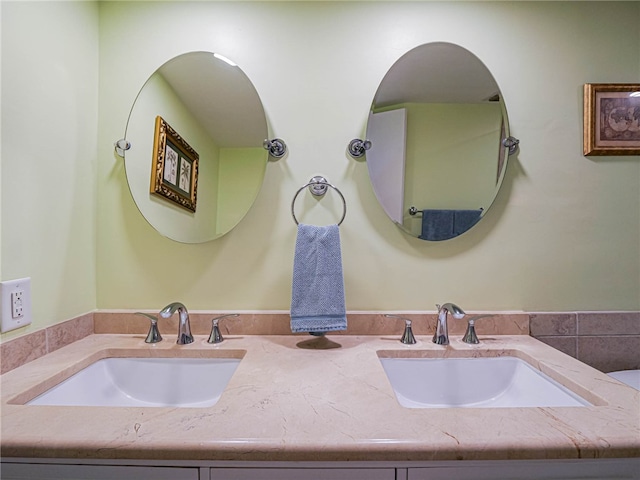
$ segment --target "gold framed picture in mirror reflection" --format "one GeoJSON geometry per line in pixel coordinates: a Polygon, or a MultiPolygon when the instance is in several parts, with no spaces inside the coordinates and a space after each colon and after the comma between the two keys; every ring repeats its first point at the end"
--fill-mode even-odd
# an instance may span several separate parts
{"type": "Polygon", "coordinates": [[[584,156],[593,155],[640,155],[640,84],[584,84],[584,141],[583,152],[584,156]]]}
{"type": "Polygon", "coordinates": [[[150,193],[166,199],[192,212],[196,212],[199,155],[161,116],[157,116],[155,122],[154,142],[153,151],[150,193]]]}

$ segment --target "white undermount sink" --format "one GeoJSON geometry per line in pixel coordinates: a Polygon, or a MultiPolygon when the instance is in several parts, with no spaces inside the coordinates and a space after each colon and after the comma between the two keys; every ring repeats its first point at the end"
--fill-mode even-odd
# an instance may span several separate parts
{"type": "Polygon", "coordinates": [[[241,360],[237,358],[102,358],[27,403],[30,405],[85,406],[122,407],[206,407],[214,405],[219,399],[241,360]]]}
{"type": "Polygon", "coordinates": [[[379,358],[400,404],[408,408],[462,408],[527,407],[579,407],[591,404],[519,358],[508,356],[502,357],[452,358],[379,358]]]}

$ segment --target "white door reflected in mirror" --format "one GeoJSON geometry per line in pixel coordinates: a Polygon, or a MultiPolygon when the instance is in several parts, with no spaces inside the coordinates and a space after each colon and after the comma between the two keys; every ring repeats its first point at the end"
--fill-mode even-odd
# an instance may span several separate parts
{"type": "Polygon", "coordinates": [[[509,150],[502,143],[509,135],[506,111],[498,85],[485,65],[472,53],[457,45],[439,42],[422,45],[408,52],[393,65],[380,84],[373,101],[367,126],[367,139],[371,141],[371,147],[366,154],[370,178],[377,197],[388,216],[407,233],[425,240],[444,240],[458,236],[471,228],[484,216],[496,197],[504,177],[509,150]]]}

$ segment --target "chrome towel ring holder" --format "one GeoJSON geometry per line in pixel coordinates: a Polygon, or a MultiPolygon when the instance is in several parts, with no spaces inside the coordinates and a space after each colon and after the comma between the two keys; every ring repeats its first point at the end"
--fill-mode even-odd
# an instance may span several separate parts
{"type": "Polygon", "coordinates": [[[298,189],[293,198],[291,205],[291,213],[296,225],[300,225],[295,215],[295,202],[298,196],[304,189],[308,187],[311,193],[315,196],[322,196],[326,193],[328,188],[331,188],[338,193],[343,203],[344,210],[341,218],[337,225],[340,226],[345,219],[347,210],[346,201],[343,195],[339,189],[330,183],[323,176],[314,176],[310,181],[298,189]]]}

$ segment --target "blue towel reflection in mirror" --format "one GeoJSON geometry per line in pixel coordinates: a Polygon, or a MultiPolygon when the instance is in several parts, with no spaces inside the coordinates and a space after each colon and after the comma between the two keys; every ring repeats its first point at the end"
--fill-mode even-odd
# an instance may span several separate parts
{"type": "Polygon", "coordinates": [[[307,225],[300,223],[298,227],[294,258],[291,311],[291,329],[293,333],[302,332],[319,333],[331,331],[346,330],[347,324],[339,229],[338,225],[320,226],[307,225]]]}
{"type": "Polygon", "coordinates": [[[465,232],[478,222],[484,209],[461,210],[427,209],[422,211],[422,226],[420,238],[425,240],[438,241],[453,238],[465,232]]]}

